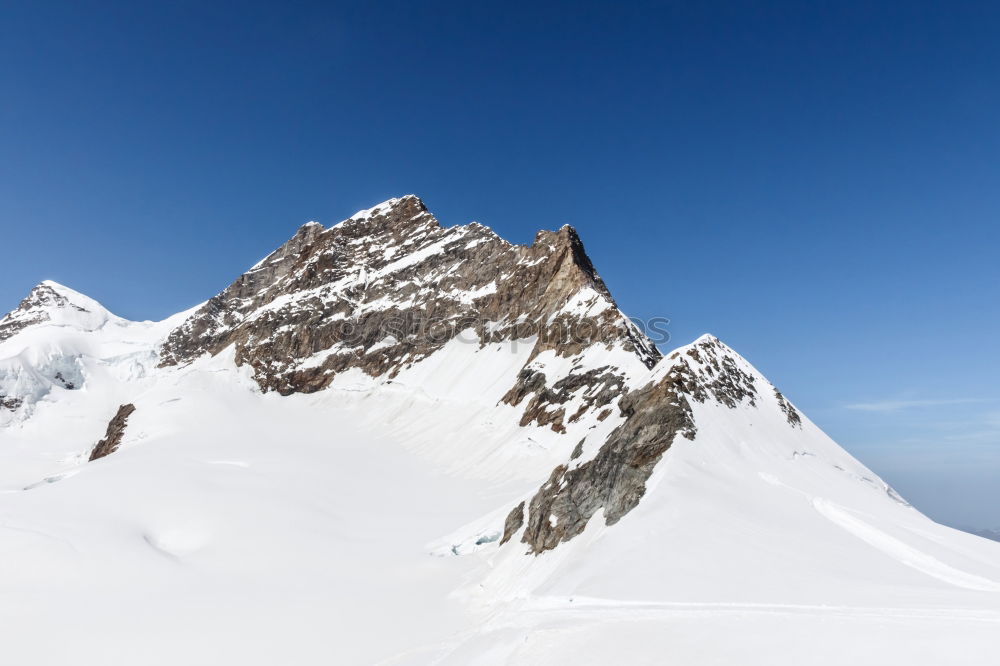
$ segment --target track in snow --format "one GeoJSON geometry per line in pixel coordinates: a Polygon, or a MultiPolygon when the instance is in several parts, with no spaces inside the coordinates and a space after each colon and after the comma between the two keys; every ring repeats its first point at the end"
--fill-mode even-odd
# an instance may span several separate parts
{"type": "Polygon", "coordinates": [[[989,579],[965,572],[945,564],[936,558],[914,548],[855,516],[831,501],[821,498],[813,498],[813,505],[819,513],[840,527],[901,563],[928,575],[958,587],[979,591],[1000,592],[1000,584],[989,579]]]}

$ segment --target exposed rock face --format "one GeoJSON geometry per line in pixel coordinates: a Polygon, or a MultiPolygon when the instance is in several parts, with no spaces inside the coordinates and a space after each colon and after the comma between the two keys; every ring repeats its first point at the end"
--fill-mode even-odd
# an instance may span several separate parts
{"type": "Polygon", "coordinates": [[[0,394],[0,408],[15,411],[23,404],[23,400],[20,398],[0,394]]]}
{"type": "Polygon", "coordinates": [[[797,410],[788,402],[780,391],[776,389],[774,389],[775,396],[783,413],[786,415],[787,420],[790,425],[801,428],[802,422],[801,417],[797,410]]]}
{"type": "Polygon", "coordinates": [[[136,409],[133,404],[125,404],[120,406],[114,417],[110,420],[106,432],[105,437],[95,445],[89,457],[89,461],[93,461],[104,457],[116,451],[120,445],[123,438],[129,417],[136,409]]]}
{"type": "MultiPolygon", "coordinates": [[[[660,353],[618,309],[571,226],[539,233],[531,246],[512,245],[478,223],[443,229],[418,198],[409,196],[389,201],[328,229],[314,222],[301,227],[293,238],[209,301],[169,336],[161,352],[161,365],[187,363],[204,353],[215,354],[234,344],[237,365],[250,364],[260,388],[285,393],[318,391],[328,386],[336,374],[355,367],[372,376],[392,376],[456,338],[477,345],[536,337],[530,359],[548,350],[569,358],[595,345],[620,348],[651,368],[660,353]]],[[[615,368],[576,368],[567,375],[548,377],[529,366],[504,400],[515,405],[529,397],[521,424],[535,423],[561,430],[566,422],[621,396],[626,389],[624,372],[615,368]],[[564,405],[573,393],[586,390],[585,404],[567,415],[564,405]]]]}
{"type": "Polygon", "coordinates": [[[50,312],[56,308],[70,308],[83,313],[88,312],[85,308],[70,301],[65,295],[58,292],[51,284],[43,282],[33,288],[21,302],[17,308],[0,319],[0,342],[7,340],[22,330],[30,326],[49,321],[51,317],[50,312]]]}
{"type": "Polygon", "coordinates": [[[524,521],[524,516],[525,502],[522,502],[509,513],[505,521],[504,532],[499,545],[502,545],[512,538],[523,525],[524,521]]]}
{"type": "Polygon", "coordinates": [[[673,369],[671,373],[679,378],[681,390],[697,401],[703,402],[710,397],[732,409],[745,400],[750,406],[755,406],[757,393],[754,377],[738,367],[735,358],[717,338],[708,336],[687,347],[683,352],[679,351],[672,352],[668,357],[673,369]]]}
{"type": "Polygon", "coordinates": [[[679,378],[669,377],[662,381],[634,391],[620,401],[619,408],[627,420],[613,432],[594,457],[576,466],[565,464],[555,468],[548,479],[530,501],[528,522],[522,539],[536,555],[580,534],[596,511],[603,508],[606,524],[613,524],[637,505],[645,491],[645,484],[656,464],[678,434],[692,439],[696,430],[685,395],[679,391],[679,378]]]}
{"type": "MultiPolygon", "coordinates": [[[[575,462],[582,454],[582,444],[572,454],[569,462],[555,468],[548,479],[531,499],[522,540],[536,554],[551,549],[581,533],[598,509],[603,509],[606,524],[612,525],[637,506],[646,491],[646,483],[656,465],[678,436],[694,439],[697,429],[690,403],[712,400],[731,409],[743,404],[753,406],[758,398],[756,379],[740,366],[734,353],[714,337],[704,337],[695,343],[668,356],[654,373],[653,381],[631,392],[617,403],[625,421],[613,431],[593,457],[575,462]]],[[[508,525],[517,522],[508,517],[508,525]]]]}
{"type": "Polygon", "coordinates": [[[520,424],[524,426],[532,422],[542,425],[550,424],[556,431],[564,432],[565,405],[583,388],[582,402],[566,422],[575,423],[586,412],[603,407],[622,396],[626,391],[624,377],[609,366],[603,366],[563,377],[548,387],[544,373],[527,367],[519,374],[518,381],[503,398],[504,402],[516,406],[528,396],[532,396],[525,409],[520,424]]]}

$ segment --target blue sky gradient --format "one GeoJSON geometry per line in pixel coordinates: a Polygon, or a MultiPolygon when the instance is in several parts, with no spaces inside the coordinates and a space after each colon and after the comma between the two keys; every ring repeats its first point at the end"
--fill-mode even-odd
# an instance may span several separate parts
{"type": "Polygon", "coordinates": [[[446,226],[478,220],[514,242],[529,242],[537,229],[573,224],[625,312],[638,317],[666,316],[677,345],[711,331],[749,358],[814,420],[929,515],[952,524],[1000,528],[1000,260],[1000,4],[976,2],[655,3],[235,2],[81,2],[6,2],[0,10],[0,310],[11,309],[38,280],[51,278],[86,293],[128,318],[160,318],[210,297],[311,218],[329,224],[392,196],[416,192],[446,226]]]}

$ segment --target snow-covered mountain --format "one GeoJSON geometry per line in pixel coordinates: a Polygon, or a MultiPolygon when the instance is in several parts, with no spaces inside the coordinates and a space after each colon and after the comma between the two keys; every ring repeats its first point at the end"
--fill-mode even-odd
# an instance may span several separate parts
{"type": "Polygon", "coordinates": [[[115,316],[89,297],[45,281],[0,322],[0,567],[0,635],[11,662],[31,664],[457,664],[994,664],[1000,633],[1000,544],[934,524],[831,440],[743,358],[709,334],[664,356],[621,312],[570,227],[538,234],[532,246],[511,245],[480,224],[442,228],[416,196],[390,200],[328,229],[311,222],[216,297],[162,322],[131,322],[115,316]]]}

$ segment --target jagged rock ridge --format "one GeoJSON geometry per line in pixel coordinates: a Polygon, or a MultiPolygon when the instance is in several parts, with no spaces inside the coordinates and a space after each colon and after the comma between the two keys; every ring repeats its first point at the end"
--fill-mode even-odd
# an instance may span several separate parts
{"type": "MultiPolygon", "coordinates": [[[[405,196],[366,210],[328,229],[314,222],[301,227],[293,238],[204,305],[170,335],[161,352],[162,366],[186,363],[205,353],[216,354],[233,344],[237,365],[250,364],[260,388],[284,393],[321,391],[341,372],[355,367],[372,376],[390,376],[430,355],[460,335],[473,344],[535,338],[531,359],[548,350],[569,358],[595,345],[622,348],[648,369],[660,358],[657,349],[618,309],[572,227],[540,232],[531,246],[513,245],[478,223],[443,229],[416,196],[405,196]]],[[[521,424],[548,425],[557,430],[591,410],[607,411],[607,405],[626,391],[626,375],[621,368],[576,368],[569,375],[549,377],[529,363],[504,401],[517,406],[531,393],[521,424]],[[577,391],[586,391],[585,405],[568,415],[562,405],[577,391]]]]}

